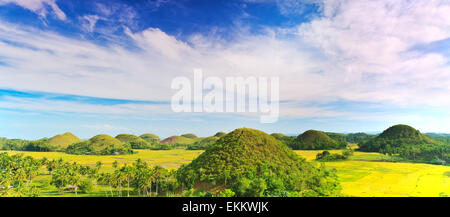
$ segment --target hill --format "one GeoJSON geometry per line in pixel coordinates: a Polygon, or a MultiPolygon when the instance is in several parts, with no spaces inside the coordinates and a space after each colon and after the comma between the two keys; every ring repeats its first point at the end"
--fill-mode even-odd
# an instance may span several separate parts
{"type": "Polygon", "coordinates": [[[207,182],[216,189],[222,189],[229,188],[236,193],[237,196],[309,196],[332,195],[339,192],[340,186],[336,181],[337,177],[333,173],[322,168],[318,168],[299,157],[288,147],[264,132],[252,129],[242,128],[235,130],[220,138],[217,142],[186,166],[182,166],[178,171],[178,177],[180,182],[185,186],[191,188],[195,183],[205,186],[207,182]]]}
{"type": "Polygon", "coordinates": [[[359,151],[378,152],[388,154],[396,154],[407,159],[438,164],[445,164],[449,162],[450,146],[444,142],[435,140],[421,133],[417,130],[410,126],[399,124],[390,127],[374,138],[359,144],[359,151]]]}
{"type": "Polygon", "coordinates": [[[134,135],[128,134],[120,134],[115,137],[115,138],[126,144],[130,144],[133,149],[148,149],[152,147],[155,142],[149,142],[145,140],[140,137],[134,135]]]}
{"type": "Polygon", "coordinates": [[[346,142],[344,141],[337,141],[331,138],[325,133],[321,131],[311,130],[306,131],[297,137],[295,143],[294,147],[295,149],[306,150],[322,150],[339,149],[346,148],[346,142]]]}
{"type": "Polygon", "coordinates": [[[217,137],[221,137],[227,134],[224,132],[218,132],[213,136],[217,137]]]}
{"type": "Polygon", "coordinates": [[[295,137],[289,136],[287,136],[281,133],[272,133],[271,136],[272,136],[279,141],[284,144],[292,148],[293,149],[295,149],[295,137]]]}
{"type": "Polygon", "coordinates": [[[190,144],[187,148],[187,150],[205,150],[218,141],[220,137],[212,136],[210,137],[203,138],[200,140],[196,141],[192,144],[190,144]]]}
{"type": "Polygon", "coordinates": [[[133,153],[129,144],[124,143],[117,139],[108,135],[102,134],[93,137],[87,141],[76,143],[69,146],[66,150],[67,153],[72,154],[100,155],[124,154],[133,153]]]}
{"type": "Polygon", "coordinates": [[[388,149],[393,149],[398,148],[404,146],[416,145],[425,144],[432,144],[436,142],[429,137],[420,133],[419,131],[410,126],[406,125],[398,124],[400,125],[395,125],[390,127],[374,138],[366,142],[359,143],[359,150],[364,151],[379,152],[388,149]]]}
{"type": "Polygon", "coordinates": [[[182,137],[191,138],[189,139],[194,139],[198,138],[195,134],[190,133],[181,135],[182,137]]]}
{"type": "Polygon", "coordinates": [[[140,135],[140,137],[148,142],[156,142],[160,141],[160,137],[159,137],[156,135],[151,133],[148,133],[140,135]]]}
{"type": "Polygon", "coordinates": [[[197,140],[195,139],[189,138],[182,136],[171,136],[159,142],[162,144],[191,144],[195,142],[197,140]]]}
{"type": "Polygon", "coordinates": [[[69,132],[67,132],[63,134],[59,134],[54,136],[47,141],[49,144],[54,146],[58,149],[62,150],[66,149],[69,145],[79,142],[81,142],[83,141],[76,136],[69,132]]]}

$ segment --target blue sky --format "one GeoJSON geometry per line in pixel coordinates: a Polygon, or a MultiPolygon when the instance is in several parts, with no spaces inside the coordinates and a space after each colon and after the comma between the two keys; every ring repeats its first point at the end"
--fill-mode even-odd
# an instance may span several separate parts
{"type": "Polygon", "coordinates": [[[378,132],[392,125],[400,123],[409,124],[425,132],[450,132],[450,17],[450,3],[446,1],[400,1],[374,0],[363,3],[357,0],[328,1],[316,0],[178,0],[117,1],[15,0],[0,0],[0,123],[0,137],[36,139],[70,131],[82,138],[87,138],[100,133],[106,133],[114,136],[119,133],[155,133],[163,137],[191,132],[201,136],[209,136],[218,131],[230,131],[239,127],[250,127],[272,132],[298,134],[309,129],[339,132],[378,132]],[[170,100],[175,91],[170,88],[170,81],[177,76],[191,77],[193,68],[202,68],[206,76],[278,76],[280,80],[280,119],[275,123],[261,124],[257,115],[244,113],[175,113],[170,111],[170,100]]]}

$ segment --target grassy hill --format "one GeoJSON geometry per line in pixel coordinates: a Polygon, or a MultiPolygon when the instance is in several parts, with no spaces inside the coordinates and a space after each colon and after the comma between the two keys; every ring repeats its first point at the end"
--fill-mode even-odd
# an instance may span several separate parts
{"type": "Polygon", "coordinates": [[[294,145],[295,149],[306,150],[324,150],[337,149],[341,149],[346,147],[346,142],[344,141],[337,141],[331,138],[325,133],[321,131],[314,130],[310,130],[306,131],[297,137],[294,145]]]}
{"type": "Polygon", "coordinates": [[[156,135],[151,133],[148,133],[140,135],[140,137],[148,142],[156,142],[160,141],[160,137],[159,137],[156,135]]]}
{"type": "Polygon", "coordinates": [[[182,137],[191,138],[189,139],[194,139],[198,138],[195,134],[191,133],[186,134],[181,135],[182,137]]]}
{"type": "Polygon", "coordinates": [[[115,137],[115,138],[126,144],[130,144],[133,149],[148,149],[152,147],[153,147],[156,142],[150,140],[150,142],[149,142],[145,140],[140,137],[134,135],[128,134],[120,134],[115,137]]]}
{"type": "Polygon", "coordinates": [[[359,143],[359,151],[378,152],[385,154],[398,155],[406,159],[416,161],[437,164],[447,164],[450,160],[450,145],[442,141],[435,140],[421,133],[417,130],[410,126],[401,124],[390,127],[374,138],[369,140],[370,141],[359,143]]]}
{"type": "Polygon", "coordinates": [[[70,145],[76,143],[81,142],[83,141],[76,136],[69,132],[67,132],[63,134],[59,134],[54,136],[47,141],[49,144],[54,146],[58,149],[62,150],[67,148],[70,145]]]}
{"type": "Polygon", "coordinates": [[[215,144],[186,166],[182,166],[179,170],[179,177],[181,182],[188,187],[192,187],[193,182],[198,182],[209,183],[217,189],[231,188],[238,196],[280,196],[290,194],[296,194],[306,196],[332,195],[339,192],[340,187],[336,180],[336,176],[322,168],[317,168],[303,159],[298,157],[291,149],[277,140],[273,137],[261,131],[244,128],[242,129],[237,129],[220,138],[215,144]]]}
{"type": "Polygon", "coordinates": [[[218,132],[213,136],[217,137],[221,137],[227,134],[224,132],[218,132]]]}
{"type": "Polygon", "coordinates": [[[392,149],[399,148],[403,146],[419,145],[424,144],[433,144],[437,142],[410,126],[406,125],[398,124],[400,125],[395,125],[390,127],[384,131],[376,137],[366,142],[359,143],[359,150],[364,151],[368,151],[377,152],[382,151],[388,149],[392,149]]]}
{"type": "Polygon", "coordinates": [[[218,141],[220,137],[212,136],[211,137],[207,137],[203,138],[200,140],[196,141],[192,144],[188,146],[187,150],[205,150],[211,146],[216,142],[218,141]]]}
{"type": "Polygon", "coordinates": [[[67,149],[66,152],[70,154],[77,154],[98,155],[124,154],[133,153],[129,144],[124,143],[117,139],[108,135],[102,134],[95,136],[88,140],[70,145],[67,149]]]}
{"type": "Polygon", "coordinates": [[[190,138],[182,136],[171,136],[167,138],[164,138],[166,139],[160,141],[161,144],[190,144],[194,143],[197,139],[190,138]]]}

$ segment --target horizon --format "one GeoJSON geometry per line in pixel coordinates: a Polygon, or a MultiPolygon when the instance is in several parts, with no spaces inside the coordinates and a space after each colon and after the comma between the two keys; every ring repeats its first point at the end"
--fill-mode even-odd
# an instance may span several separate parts
{"type": "Polygon", "coordinates": [[[338,133],[361,132],[380,132],[395,124],[407,124],[424,133],[450,133],[450,6],[449,1],[396,1],[380,0],[363,3],[358,0],[333,1],[317,0],[219,0],[214,2],[205,0],[130,1],[118,0],[71,1],[53,0],[26,1],[20,0],[0,0],[0,136],[8,138],[39,139],[70,131],[80,138],[89,138],[98,134],[117,135],[121,133],[135,134],[154,133],[162,138],[187,133],[194,133],[202,137],[243,127],[257,129],[269,133],[296,134],[311,129],[338,133]],[[273,76],[279,78],[279,119],[273,123],[259,123],[259,115],[246,112],[215,113],[199,112],[176,113],[171,110],[171,98],[176,91],[171,88],[171,81],[180,76],[191,78],[195,68],[201,68],[205,77],[217,77],[223,79],[230,76],[254,77],[273,76]]]}

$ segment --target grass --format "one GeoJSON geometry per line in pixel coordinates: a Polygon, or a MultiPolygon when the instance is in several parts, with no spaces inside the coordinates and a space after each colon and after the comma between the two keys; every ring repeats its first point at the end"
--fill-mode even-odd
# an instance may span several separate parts
{"type": "MultiPolygon", "coordinates": [[[[351,159],[346,161],[332,162],[325,162],[327,167],[336,169],[343,188],[343,194],[350,196],[382,197],[401,196],[399,197],[418,196],[428,197],[433,196],[450,196],[450,167],[446,166],[416,163],[402,162],[383,162],[386,161],[395,161],[397,157],[390,157],[377,153],[355,152],[351,159]]],[[[81,164],[90,165],[94,165],[98,160],[104,164],[103,171],[112,171],[112,163],[116,160],[121,164],[127,163],[129,164],[140,158],[148,162],[152,165],[159,165],[171,169],[178,168],[180,165],[188,163],[204,151],[172,150],[151,151],[149,150],[138,150],[139,153],[130,155],[98,156],[72,155],[56,152],[29,152],[7,151],[11,154],[20,153],[37,158],[47,157],[49,159],[55,159],[62,158],[67,161],[75,161],[81,164]]],[[[56,188],[48,184],[51,177],[43,168],[41,173],[33,182],[38,185],[42,186],[41,196],[75,196],[75,194],[68,192],[63,195],[58,195],[56,188]]],[[[109,187],[98,185],[93,193],[87,194],[78,193],[78,196],[101,196],[110,195],[109,187]]],[[[311,151],[294,151],[299,155],[310,161],[314,160],[317,153],[322,151],[311,151]]],[[[331,153],[340,153],[340,150],[332,150],[331,153]]]]}

